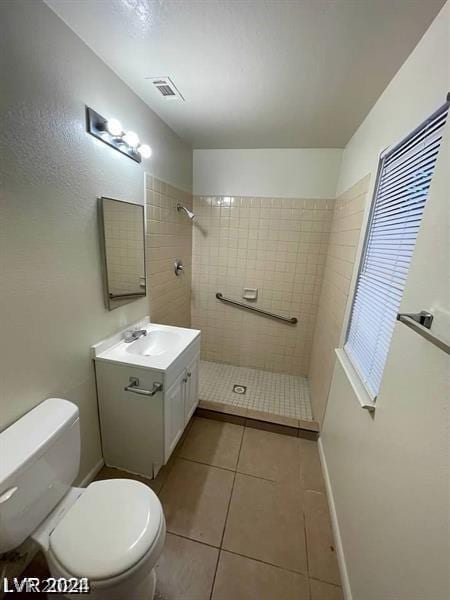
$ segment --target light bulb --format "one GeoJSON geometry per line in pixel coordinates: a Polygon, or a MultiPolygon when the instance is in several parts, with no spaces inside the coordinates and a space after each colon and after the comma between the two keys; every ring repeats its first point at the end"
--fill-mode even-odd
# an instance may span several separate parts
{"type": "Polygon", "coordinates": [[[123,141],[131,147],[136,149],[139,144],[139,139],[138,135],[134,132],[133,131],[129,131],[128,133],[127,131],[123,137],[123,141]]]}
{"type": "Polygon", "coordinates": [[[117,137],[122,135],[123,133],[122,126],[119,120],[112,118],[113,119],[108,119],[106,123],[106,130],[113,136],[117,137]]]}
{"type": "Polygon", "coordinates": [[[142,158],[146,159],[150,158],[152,154],[152,150],[151,147],[145,144],[138,146],[138,152],[141,154],[142,158]]]}

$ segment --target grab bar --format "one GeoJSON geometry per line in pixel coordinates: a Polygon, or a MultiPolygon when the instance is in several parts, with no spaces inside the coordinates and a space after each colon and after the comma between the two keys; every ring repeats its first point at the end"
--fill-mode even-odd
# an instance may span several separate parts
{"type": "Polygon", "coordinates": [[[427,325],[432,321],[433,317],[430,313],[426,313],[423,311],[417,314],[398,313],[397,320],[401,322],[407,326],[437,347],[444,351],[446,354],[450,354],[450,345],[445,341],[439,338],[432,333],[427,325]],[[419,320],[421,316],[423,320],[419,320]]]}
{"type": "Polygon", "coordinates": [[[250,311],[253,311],[268,317],[286,322],[290,324],[296,324],[299,320],[295,317],[286,317],[267,311],[245,304],[241,302],[230,299],[223,296],[222,293],[218,292],[216,294],[216,298],[221,301],[226,303],[246,309],[250,311]]]}
{"type": "Polygon", "coordinates": [[[146,293],[138,292],[134,293],[130,293],[118,294],[109,293],[109,298],[112,299],[122,298],[131,297],[146,296],[146,293]]]}
{"type": "Polygon", "coordinates": [[[163,389],[163,385],[158,382],[154,382],[152,390],[147,390],[139,387],[139,379],[135,377],[129,377],[129,385],[124,388],[124,391],[127,391],[142,395],[149,396],[154,396],[155,394],[163,389]]]}

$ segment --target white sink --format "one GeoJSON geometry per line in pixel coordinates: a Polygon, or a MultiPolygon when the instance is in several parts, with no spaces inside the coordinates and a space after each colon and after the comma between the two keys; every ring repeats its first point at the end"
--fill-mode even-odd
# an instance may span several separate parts
{"type": "Polygon", "coordinates": [[[175,349],[182,343],[182,337],[179,333],[157,329],[152,329],[144,336],[135,341],[128,344],[126,348],[126,352],[133,354],[144,356],[158,356],[175,349]]]}
{"type": "Polygon", "coordinates": [[[171,366],[175,366],[180,355],[200,337],[200,331],[192,329],[159,324],[151,324],[147,318],[127,328],[128,329],[145,329],[148,334],[133,342],[127,343],[124,340],[125,329],[109,338],[92,346],[92,355],[95,360],[126,364],[130,366],[144,367],[164,372],[171,366]]]}
{"type": "Polygon", "coordinates": [[[149,318],[145,317],[123,329],[107,339],[97,343],[91,349],[95,364],[103,453],[106,463],[147,478],[154,478],[162,466],[168,461],[198,405],[198,395],[201,331],[193,329],[150,323],[149,318]],[[131,342],[125,342],[129,332],[145,330],[146,334],[131,342]]]}

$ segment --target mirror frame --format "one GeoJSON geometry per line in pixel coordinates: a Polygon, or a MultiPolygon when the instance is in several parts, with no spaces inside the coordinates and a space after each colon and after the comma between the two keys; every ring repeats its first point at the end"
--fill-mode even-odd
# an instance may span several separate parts
{"type": "Polygon", "coordinates": [[[105,305],[108,310],[111,311],[139,299],[145,298],[147,294],[146,252],[146,242],[145,237],[146,233],[145,218],[145,205],[105,196],[100,196],[98,199],[98,212],[99,234],[102,265],[103,277],[103,285],[105,305]],[[120,299],[112,299],[109,291],[108,270],[106,247],[104,214],[104,200],[110,200],[127,204],[140,208],[142,212],[143,236],[143,253],[144,269],[145,287],[142,293],[131,294],[127,297],[120,299]]]}

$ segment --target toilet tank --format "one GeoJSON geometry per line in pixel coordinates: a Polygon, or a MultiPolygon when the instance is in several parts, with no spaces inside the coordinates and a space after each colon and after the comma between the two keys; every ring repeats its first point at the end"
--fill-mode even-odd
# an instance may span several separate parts
{"type": "Polygon", "coordinates": [[[67,400],[52,398],[44,401],[6,429],[0,433],[0,554],[17,547],[34,531],[67,493],[78,474],[80,457],[80,441],[79,412],[77,406],[67,400]]]}

